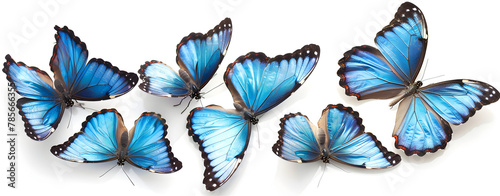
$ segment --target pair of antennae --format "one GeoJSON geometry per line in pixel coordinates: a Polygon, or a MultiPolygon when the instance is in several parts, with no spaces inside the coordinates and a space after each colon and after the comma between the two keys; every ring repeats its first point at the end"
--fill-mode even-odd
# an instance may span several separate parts
{"type": "Polygon", "coordinates": [[[443,74],[436,76],[424,79],[425,74],[427,67],[429,59],[426,59],[426,62],[422,76],[420,80],[421,81],[423,82],[424,81],[433,79],[438,78],[444,76],[444,74],[443,74]]]}
{"type": "MultiPolygon", "coordinates": [[[[322,173],[319,180],[318,181],[317,187],[319,187],[321,181],[323,177],[327,167],[327,163],[325,163],[323,169],[322,173]]],[[[329,165],[332,165],[343,171],[347,173],[351,173],[349,171],[342,168],[338,166],[332,162],[327,162],[331,164],[329,165]]]]}
{"type": "MultiPolygon", "coordinates": [[[[126,172],[123,167],[123,165],[120,165],[122,170],[125,174],[129,180],[132,184],[134,187],[135,185],[129,176],[126,172]]],[[[98,177],[100,178],[107,174],[107,173],[113,169],[120,164],[117,164],[115,165],[111,168],[106,171],[105,173],[98,177]]]]}
{"type": "MultiPolygon", "coordinates": [[[[77,106],[78,106],[85,110],[85,109],[89,109],[95,112],[99,111],[92,108],[88,107],[87,108],[82,106],[85,104],[81,103],[79,103],[76,99],[75,102],[78,103],[74,105],[77,106]]],[[[71,121],[73,114],[72,116],[72,111],[73,111],[71,107],[70,112],[70,118],[68,122],[67,128],[69,128],[71,121]]]]}

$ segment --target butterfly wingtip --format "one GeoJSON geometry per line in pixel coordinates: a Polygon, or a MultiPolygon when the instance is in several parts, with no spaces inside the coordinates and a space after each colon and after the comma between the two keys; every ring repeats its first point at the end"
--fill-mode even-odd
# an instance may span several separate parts
{"type": "Polygon", "coordinates": [[[5,59],[8,61],[13,61],[11,56],[9,55],[11,54],[6,54],[5,59]]]}
{"type": "Polygon", "coordinates": [[[54,28],[55,30],[59,32],[59,31],[63,31],[68,33],[73,34],[72,30],[71,30],[65,25],[61,27],[57,25],[55,25],[54,28]]]}

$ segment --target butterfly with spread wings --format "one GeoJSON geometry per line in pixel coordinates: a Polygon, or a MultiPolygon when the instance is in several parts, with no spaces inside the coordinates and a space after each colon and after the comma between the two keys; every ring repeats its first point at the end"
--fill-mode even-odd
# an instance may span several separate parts
{"type": "Polygon", "coordinates": [[[232,24],[230,19],[226,18],[216,26],[205,34],[197,33],[192,33],[182,39],[177,46],[177,62],[180,67],[178,74],[169,66],[159,61],[151,60],[142,65],[138,72],[142,81],[139,85],[140,89],[148,93],[159,96],[170,97],[181,97],[195,99],[201,99],[201,94],[200,90],[206,85],[216,72],[226,53],[229,45],[232,33],[232,24]]]}
{"type": "Polygon", "coordinates": [[[70,137],[69,140],[61,144],[53,146],[50,150],[53,155],[64,160],[85,163],[93,163],[117,160],[117,164],[122,166],[127,162],[139,168],[155,173],[170,173],[178,171],[182,168],[182,163],[173,155],[169,140],[166,137],[168,127],[165,120],[159,114],[150,112],[145,112],[136,120],[133,128],[129,130],[125,127],[123,119],[120,113],[115,109],[104,109],[88,116],[85,122],[82,123],[81,131],[70,137]]]}
{"type": "Polygon", "coordinates": [[[224,77],[225,83],[232,95],[235,109],[226,109],[217,105],[195,108],[189,113],[187,126],[189,135],[199,144],[205,166],[204,178],[203,182],[208,190],[213,191],[226,183],[236,170],[241,162],[250,139],[251,125],[258,123],[258,117],[276,106],[285,100],[302,85],[314,69],[319,59],[320,47],[311,43],[294,52],[270,58],[264,54],[251,52],[239,58],[227,67],[224,77]]]}
{"type": "Polygon", "coordinates": [[[34,67],[28,67],[24,63],[15,61],[7,54],[4,65],[3,72],[7,74],[7,80],[14,85],[16,92],[22,96],[17,102],[17,107],[22,118],[25,124],[25,131],[30,138],[40,141],[48,138],[57,128],[63,115],[65,108],[75,105],[73,100],[96,101],[110,99],[120,96],[128,92],[136,85],[138,78],[136,74],[121,71],[110,63],[101,59],[92,58],[87,63],[88,55],[88,51],[85,43],[75,36],[72,30],[68,29],[66,26],[62,28],[55,26],[57,33],[55,36],[56,42],[50,62],[51,71],[54,73],[54,82],[46,72],[34,67]]]}
{"type": "Polygon", "coordinates": [[[340,77],[340,85],[344,88],[347,95],[356,96],[358,100],[371,99],[381,99],[396,98],[390,105],[399,104],[393,135],[396,147],[404,150],[407,155],[417,154],[422,156],[429,152],[435,152],[439,149],[444,149],[451,139],[452,131],[450,123],[456,125],[463,124],[483,106],[498,101],[500,95],[494,87],[484,82],[467,79],[450,80],[424,86],[421,81],[415,81],[423,63],[428,41],[427,23],[421,10],[409,1],[401,5],[390,24],[377,33],[375,41],[379,49],[366,45],[355,47],[345,53],[343,58],[339,60],[340,68],[337,73],[340,77]]]}
{"type": "Polygon", "coordinates": [[[379,169],[388,168],[397,165],[401,160],[400,156],[387,150],[373,134],[369,132],[364,132],[364,126],[358,112],[354,111],[350,107],[346,107],[341,104],[335,105],[328,105],[323,111],[317,127],[304,115],[299,113],[285,115],[281,120],[278,140],[272,148],[273,152],[278,156],[288,161],[300,163],[312,162],[321,160],[327,164],[331,160],[341,163],[362,168],[371,169],[379,169]]]}

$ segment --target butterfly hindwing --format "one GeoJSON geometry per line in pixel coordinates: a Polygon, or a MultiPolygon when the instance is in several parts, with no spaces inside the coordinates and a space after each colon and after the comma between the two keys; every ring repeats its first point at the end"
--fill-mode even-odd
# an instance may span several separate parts
{"type": "Polygon", "coordinates": [[[108,110],[102,110],[87,117],[86,121],[82,123],[82,129],[71,137],[70,136],[69,140],[59,145],[53,146],[50,150],[54,155],[65,160],[77,162],[101,162],[113,160],[118,158],[117,154],[120,149],[121,144],[118,142],[122,134],[127,131],[124,125],[121,115],[115,109],[110,109],[108,110]]]}
{"type": "Polygon", "coordinates": [[[304,82],[314,69],[318,61],[320,53],[320,49],[318,45],[310,44],[292,53],[277,56],[271,59],[262,53],[255,53],[251,52],[244,56],[240,56],[236,61],[229,65],[225,73],[224,78],[226,85],[231,92],[234,102],[251,110],[257,116],[273,108],[290,96],[304,82]]]}
{"type": "Polygon", "coordinates": [[[163,118],[159,114],[150,112],[143,113],[136,121],[134,127],[130,130],[132,137],[127,148],[127,161],[132,164],[138,167],[152,172],[163,173],[169,173],[177,171],[182,168],[182,164],[174,155],[171,151],[170,143],[168,139],[166,139],[167,131],[168,126],[163,118]]]}
{"type": "Polygon", "coordinates": [[[26,135],[34,140],[40,141],[47,139],[57,128],[61,120],[64,113],[65,104],[58,100],[39,100],[22,97],[17,102],[17,107],[24,123],[26,135]]]}
{"type": "Polygon", "coordinates": [[[206,186],[207,190],[215,190],[224,184],[232,175],[239,165],[244,155],[250,136],[250,123],[242,116],[234,110],[226,110],[219,106],[212,105],[202,108],[197,108],[193,109],[188,117],[187,127],[189,131],[189,135],[193,137],[194,141],[198,143],[204,160],[205,166],[204,178],[203,182],[206,186]]]}
{"type": "Polygon", "coordinates": [[[17,93],[24,97],[19,99],[17,102],[17,107],[22,118],[25,124],[25,131],[29,137],[35,140],[43,140],[50,136],[58,126],[64,112],[65,105],[59,94],[52,86],[53,85],[52,80],[47,74],[47,73],[35,67],[29,67],[21,62],[16,62],[7,54],[3,71],[7,74],[7,78],[13,85],[17,93]]]}
{"type": "Polygon", "coordinates": [[[149,61],[142,65],[138,72],[140,77],[143,81],[139,86],[140,89],[144,91],[155,95],[169,97],[181,97],[190,96],[191,90],[187,83],[176,73],[175,73],[171,67],[159,61],[154,61],[149,61]]]}
{"type": "Polygon", "coordinates": [[[273,152],[278,156],[286,160],[301,163],[316,161],[321,159],[322,146],[326,140],[324,132],[322,135],[317,128],[317,127],[312,124],[307,117],[299,113],[295,114],[289,114],[282,118],[280,125],[279,138],[272,148],[273,152]],[[320,135],[324,137],[322,139],[320,135]]]}
{"type": "Polygon", "coordinates": [[[196,86],[197,86],[198,90],[204,87],[216,72],[225,55],[231,39],[232,31],[232,23],[229,18],[225,18],[216,26],[205,34],[197,33],[193,33],[183,38],[177,46],[177,62],[181,69],[188,73],[196,86]]]}

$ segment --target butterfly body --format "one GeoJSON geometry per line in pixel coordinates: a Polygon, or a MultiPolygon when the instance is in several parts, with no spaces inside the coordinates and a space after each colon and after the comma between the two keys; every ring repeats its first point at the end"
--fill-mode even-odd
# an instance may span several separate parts
{"type": "Polygon", "coordinates": [[[450,80],[423,86],[422,82],[416,80],[423,63],[428,42],[427,23],[421,10],[409,1],[401,5],[391,22],[378,33],[374,40],[378,48],[366,45],[354,47],[345,53],[343,58],[339,60],[340,68],[337,73],[341,78],[339,83],[345,90],[346,95],[356,96],[358,100],[371,99],[387,99],[396,98],[390,103],[391,107],[399,103],[393,134],[396,147],[404,150],[407,155],[415,154],[422,156],[429,152],[435,152],[446,147],[447,142],[451,140],[451,131],[450,123],[456,125],[463,124],[483,106],[498,101],[500,94],[493,86],[480,81],[465,79],[450,80]]]}

